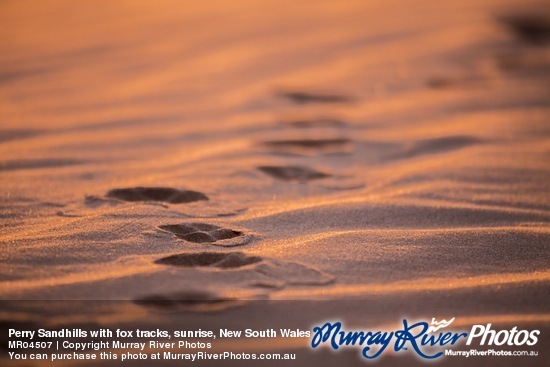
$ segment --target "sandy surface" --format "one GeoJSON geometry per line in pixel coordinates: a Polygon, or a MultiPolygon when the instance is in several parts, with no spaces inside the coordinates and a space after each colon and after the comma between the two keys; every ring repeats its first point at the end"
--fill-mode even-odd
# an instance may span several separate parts
{"type": "MultiPolygon", "coordinates": [[[[404,315],[453,316],[467,320],[499,320],[506,325],[522,322],[549,329],[550,242],[550,196],[550,59],[548,14],[540,2],[506,1],[416,2],[376,1],[245,2],[153,3],[115,2],[1,2],[0,10],[0,298],[6,300],[128,300],[137,302],[113,308],[113,317],[95,322],[130,322],[149,313],[148,301],[162,298],[182,307],[188,319],[201,320],[215,304],[218,321],[230,322],[242,312],[258,322],[269,312],[282,323],[317,322],[327,317],[347,318],[351,322],[372,317],[382,326],[404,315]],[[298,307],[292,311],[282,300],[302,300],[298,307]],[[189,308],[185,300],[201,299],[189,308]],[[313,314],[302,309],[316,307],[313,314]]],[[[40,317],[30,302],[27,311],[5,306],[1,318],[24,320],[40,317]]],[[[50,306],[77,317],[75,306],[50,306]]],[[[358,361],[352,354],[349,365],[358,361]]]]}

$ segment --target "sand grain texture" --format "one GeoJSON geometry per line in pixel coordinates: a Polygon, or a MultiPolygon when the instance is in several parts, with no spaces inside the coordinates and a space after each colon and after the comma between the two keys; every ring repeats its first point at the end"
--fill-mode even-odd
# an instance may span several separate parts
{"type": "MultiPolygon", "coordinates": [[[[549,13],[543,2],[503,1],[355,1],[255,2],[246,0],[234,2],[93,2],[0,2],[0,298],[4,300],[130,300],[132,305],[113,307],[113,319],[131,324],[137,319],[170,325],[161,312],[181,311],[191,326],[215,320],[232,324],[242,316],[258,327],[269,312],[287,317],[280,324],[311,323],[338,317],[386,325],[405,315],[476,320],[534,323],[548,331],[550,308],[550,99],[549,13]],[[284,300],[317,301],[314,312],[296,310],[284,300]]],[[[35,308],[3,307],[2,320],[40,321],[35,308]]],[[[358,356],[342,354],[342,365],[355,365],[358,356]]],[[[53,306],[78,321],[78,310],[53,306]]],[[[302,363],[325,365],[324,353],[302,363]]]]}

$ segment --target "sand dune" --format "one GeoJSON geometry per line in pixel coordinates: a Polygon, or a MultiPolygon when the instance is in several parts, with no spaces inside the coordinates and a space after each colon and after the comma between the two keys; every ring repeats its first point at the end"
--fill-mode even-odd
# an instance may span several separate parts
{"type": "MultiPolygon", "coordinates": [[[[80,325],[173,325],[175,314],[181,326],[234,325],[244,318],[254,327],[263,327],[267,318],[285,325],[307,328],[329,318],[389,326],[405,314],[412,317],[457,316],[458,322],[535,323],[543,330],[549,330],[550,236],[549,14],[541,2],[487,0],[460,2],[353,1],[243,2],[111,2],[0,2],[0,261],[0,322],[6,325],[80,325]],[[89,302],[86,321],[79,312],[83,305],[69,300],[113,300],[100,306],[89,302]],[[33,300],[51,300],[46,308],[33,300]]],[[[305,347],[283,338],[266,345],[246,344],[250,350],[301,349],[305,365],[331,365],[328,351],[308,355],[305,347]]],[[[362,365],[356,354],[342,353],[338,360],[344,365],[362,365]]],[[[419,360],[397,359],[416,366],[419,360]]]]}

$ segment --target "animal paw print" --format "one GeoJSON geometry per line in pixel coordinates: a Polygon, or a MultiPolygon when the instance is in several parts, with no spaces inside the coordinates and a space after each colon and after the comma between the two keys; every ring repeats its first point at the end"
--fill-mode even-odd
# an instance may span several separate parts
{"type": "Polygon", "coordinates": [[[180,224],[160,225],[159,228],[172,233],[178,238],[195,243],[206,243],[219,246],[229,247],[240,246],[248,243],[252,239],[250,235],[246,235],[241,231],[225,228],[210,224],[204,223],[184,223],[180,224]]]}
{"type": "Polygon", "coordinates": [[[205,201],[209,198],[204,194],[200,192],[188,190],[180,190],[168,187],[134,187],[132,188],[124,188],[112,189],[107,193],[107,197],[124,201],[133,202],[146,201],[153,201],[166,202],[172,204],[188,203],[198,201],[205,201]]]}
{"type": "Polygon", "coordinates": [[[274,178],[284,181],[295,181],[302,182],[330,177],[332,175],[322,172],[318,171],[308,167],[298,166],[261,166],[257,168],[262,172],[274,178]]]}

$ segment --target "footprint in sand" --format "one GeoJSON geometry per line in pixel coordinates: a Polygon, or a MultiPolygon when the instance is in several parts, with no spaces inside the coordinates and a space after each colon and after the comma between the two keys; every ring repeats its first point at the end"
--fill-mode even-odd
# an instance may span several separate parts
{"type": "Polygon", "coordinates": [[[307,153],[311,152],[332,153],[348,153],[351,147],[351,140],[346,138],[333,138],[331,139],[307,139],[285,140],[277,140],[267,141],[262,144],[270,148],[271,148],[277,152],[290,153],[307,153]]]}
{"type": "Polygon", "coordinates": [[[200,243],[206,243],[218,246],[229,247],[241,246],[251,242],[254,236],[250,235],[246,235],[241,231],[225,228],[210,224],[202,223],[183,223],[181,224],[160,225],[159,228],[172,233],[179,238],[189,242],[200,243]]]}
{"type": "Polygon", "coordinates": [[[534,45],[541,45],[550,40],[550,18],[532,14],[534,15],[529,15],[506,17],[504,17],[498,20],[503,24],[512,32],[513,32],[518,39],[526,43],[534,45]]]}
{"type": "Polygon", "coordinates": [[[223,252],[202,252],[200,253],[185,253],[173,255],[156,260],[155,263],[159,264],[183,267],[204,267],[227,268],[238,268],[257,263],[262,261],[262,258],[254,256],[248,256],[241,252],[231,252],[227,253],[223,252]]]}
{"type": "Polygon", "coordinates": [[[344,127],[348,124],[340,120],[331,118],[320,118],[316,119],[305,119],[293,120],[284,122],[284,124],[292,127],[299,128],[335,128],[344,127]]]}
{"type": "Polygon", "coordinates": [[[333,277],[318,270],[301,264],[249,255],[241,252],[202,252],[200,253],[184,253],[173,255],[156,260],[155,263],[165,265],[190,268],[213,268],[239,270],[240,269],[251,270],[256,276],[251,277],[251,285],[265,284],[267,279],[272,279],[282,285],[324,285],[333,281],[333,277]]]}
{"type": "Polygon", "coordinates": [[[435,89],[462,88],[467,88],[481,85],[484,81],[482,77],[471,75],[466,77],[458,78],[454,77],[436,76],[430,78],[426,81],[426,85],[430,88],[435,89]]]}
{"type": "Polygon", "coordinates": [[[156,309],[170,311],[176,310],[181,311],[208,312],[211,311],[219,311],[228,308],[237,306],[245,302],[206,291],[200,290],[190,290],[168,294],[153,294],[137,299],[133,302],[139,305],[156,309]]]}
{"type": "Polygon", "coordinates": [[[305,92],[283,92],[277,93],[281,96],[297,104],[320,103],[326,104],[329,103],[347,103],[351,102],[351,98],[342,95],[332,94],[325,94],[305,92]]]}
{"type": "Polygon", "coordinates": [[[415,142],[412,144],[403,146],[403,148],[401,152],[390,155],[388,158],[393,159],[402,159],[413,158],[424,155],[449,152],[480,143],[481,141],[475,137],[467,136],[448,136],[450,137],[445,137],[423,140],[415,142]]]}
{"type": "Polygon", "coordinates": [[[537,14],[526,15],[517,15],[498,19],[515,37],[517,42],[509,45],[508,49],[499,53],[496,57],[497,64],[502,71],[509,73],[534,73],[538,75],[546,73],[550,67],[547,49],[548,44],[550,44],[550,17],[537,14]]]}
{"type": "Polygon", "coordinates": [[[273,177],[280,180],[287,181],[296,181],[303,182],[311,180],[320,179],[326,178],[332,176],[326,173],[315,170],[307,167],[299,166],[261,166],[257,168],[264,173],[273,177]]]}
{"type": "Polygon", "coordinates": [[[182,190],[166,187],[135,187],[133,188],[119,188],[108,191],[107,197],[129,202],[150,201],[157,201],[175,204],[188,203],[198,201],[205,201],[210,199],[206,195],[200,192],[188,190],[182,190]]]}

